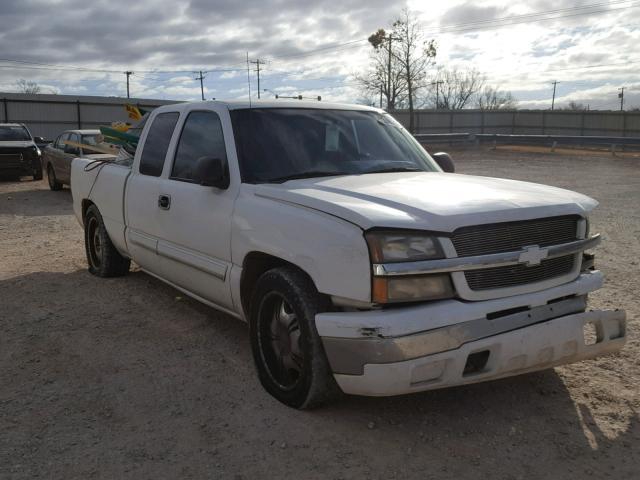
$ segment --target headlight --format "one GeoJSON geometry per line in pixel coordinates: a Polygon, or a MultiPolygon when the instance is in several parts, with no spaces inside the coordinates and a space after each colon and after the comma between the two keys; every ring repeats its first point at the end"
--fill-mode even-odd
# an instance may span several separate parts
{"type": "Polygon", "coordinates": [[[368,232],[365,236],[369,247],[371,258],[374,263],[386,263],[416,261],[432,259],[445,258],[439,243],[434,237],[414,232],[394,232],[374,231],[368,232]]]}
{"type": "MultiPolygon", "coordinates": [[[[373,263],[389,263],[418,261],[444,258],[444,254],[438,241],[435,237],[417,232],[407,231],[373,231],[365,234],[371,257],[373,263]]],[[[449,274],[429,274],[431,275],[383,276],[374,276],[372,284],[372,302],[381,304],[400,302],[412,302],[450,298],[454,296],[454,289],[449,274]]]]}

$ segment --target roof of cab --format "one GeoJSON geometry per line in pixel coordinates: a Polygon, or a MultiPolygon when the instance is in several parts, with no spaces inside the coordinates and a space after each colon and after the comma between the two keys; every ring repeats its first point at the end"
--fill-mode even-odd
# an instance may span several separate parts
{"type": "MultiPolygon", "coordinates": [[[[340,103],[333,103],[321,101],[287,100],[275,99],[277,100],[252,100],[250,103],[248,100],[210,101],[188,102],[186,103],[201,105],[205,104],[220,105],[224,105],[230,110],[234,110],[254,108],[292,108],[315,109],[350,110],[372,111],[383,112],[383,110],[373,107],[363,105],[340,103]]],[[[163,110],[170,109],[183,104],[173,104],[160,107],[157,110],[163,110]]]]}
{"type": "Polygon", "coordinates": [[[74,129],[70,130],[66,130],[62,133],[73,133],[81,135],[97,135],[101,133],[99,129],[74,129]]]}

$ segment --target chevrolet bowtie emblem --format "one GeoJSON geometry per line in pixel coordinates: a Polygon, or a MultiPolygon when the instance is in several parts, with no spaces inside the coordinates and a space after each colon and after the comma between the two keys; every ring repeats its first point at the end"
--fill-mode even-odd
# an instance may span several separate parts
{"type": "Polygon", "coordinates": [[[529,266],[539,265],[543,259],[547,258],[548,254],[548,249],[542,249],[536,245],[525,247],[519,257],[519,263],[524,263],[529,266]]]}

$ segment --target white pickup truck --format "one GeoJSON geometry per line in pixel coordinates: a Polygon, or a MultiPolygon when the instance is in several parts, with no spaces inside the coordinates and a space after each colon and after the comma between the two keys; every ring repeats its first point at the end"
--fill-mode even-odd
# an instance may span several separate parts
{"type": "Polygon", "coordinates": [[[587,310],[587,295],[602,286],[603,274],[593,268],[593,255],[585,253],[601,240],[589,231],[588,214],[598,203],[587,196],[557,188],[510,180],[455,174],[446,155],[430,156],[400,124],[382,110],[354,105],[280,102],[201,102],[164,106],[152,112],[145,126],[132,165],[74,159],[71,176],[74,210],[85,231],[86,252],[91,274],[107,277],[126,274],[132,259],[141,269],[205,303],[248,322],[252,350],[260,381],[268,392],[287,405],[301,409],[317,405],[340,392],[363,395],[395,395],[489,380],[538,370],[618,351],[625,342],[625,311],[587,310]]]}

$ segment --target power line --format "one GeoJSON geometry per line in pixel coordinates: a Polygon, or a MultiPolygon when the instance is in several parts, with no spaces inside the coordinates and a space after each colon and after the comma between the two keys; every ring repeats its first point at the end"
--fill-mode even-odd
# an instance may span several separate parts
{"type": "MultiPolygon", "coordinates": [[[[598,13],[602,13],[635,7],[640,2],[634,1],[630,2],[627,0],[617,0],[617,1],[565,8],[512,16],[458,24],[444,25],[434,29],[426,31],[426,35],[430,35],[438,33],[452,33],[502,27],[507,26],[525,23],[534,23],[540,21],[545,21],[598,13]],[[582,12],[567,15],[563,15],[536,19],[536,17],[558,13],[597,8],[608,5],[615,5],[622,3],[630,3],[630,5],[610,9],[582,12]],[[500,24],[474,27],[474,25],[483,23],[498,23],[500,24]],[[515,22],[509,23],[501,23],[510,20],[516,20],[515,22]]],[[[354,40],[347,42],[321,47],[303,52],[286,54],[279,54],[271,55],[270,58],[280,59],[287,58],[295,58],[313,55],[318,52],[323,52],[329,50],[344,50],[349,48],[360,47],[358,44],[369,41],[363,38],[354,40]]]]}
{"type": "MultiPolygon", "coordinates": [[[[576,16],[610,12],[635,7],[640,2],[617,0],[612,2],[600,3],[532,13],[449,25],[444,25],[426,32],[429,34],[441,33],[445,34],[504,27],[518,24],[566,18],[576,16]],[[604,10],[586,11],[566,15],[562,15],[543,18],[534,18],[552,14],[580,10],[587,10],[609,5],[616,5],[629,2],[629,5],[604,10]],[[511,20],[517,20],[509,23],[503,23],[511,20]]],[[[0,59],[1,62],[16,63],[23,66],[17,67],[0,64],[0,68],[15,68],[102,73],[121,73],[121,70],[104,69],[70,65],[63,65],[12,59],[0,59]]],[[[341,43],[328,45],[305,51],[271,55],[270,58],[282,59],[306,57],[320,52],[344,50],[360,46],[369,40],[363,38],[341,43]]],[[[195,69],[183,70],[135,70],[140,73],[161,74],[192,73],[195,69]]],[[[245,68],[234,68],[237,64],[202,71],[204,73],[219,73],[237,71],[243,71],[245,68]]]]}
{"type": "MultiPolygon", "coordinates": [[[[474,21],[457,24],[446,25],[439,27],[440,30],[447,29],[453,29],[485,24],[490,23],[499,23],[504,21],[529,19],[541,16],[551,15],[559,13],[573,12],[579,10],[588,10],[608,6],[612,6],[623,3],[627,4],[629,3],[634,4],[638,3],[637,1],[623,0],[618,0],[610,2],[603,2],[594,4],[570,7],[543,11],[539,12],[532,12],[524,14],[495,18],[474,21]]],[[[624,7],[619,7],[615,9],[628,8],[634,5],[628,5],[624,7]]],[[[583,14],[589,14],[595,12],[583,12],[583,14]]]]}
{"type": "Polygon", "coordinates": [[[593,14],[600,13],[606,13],[631,8],[638,5],[633,4],[633,5],[602,10],[597,10],[564,15],[553,16],[544,18],[532,19],[517,21],[506,23],[501,23],[494,25],[478,26],[450,29],[439,29],[425,32],[425,35],[430,36],[440,34],[460,33],[474,31],[487,30],[501,28],[509,26],[534,23],[552,20],[555,20],[593,14]]]}

